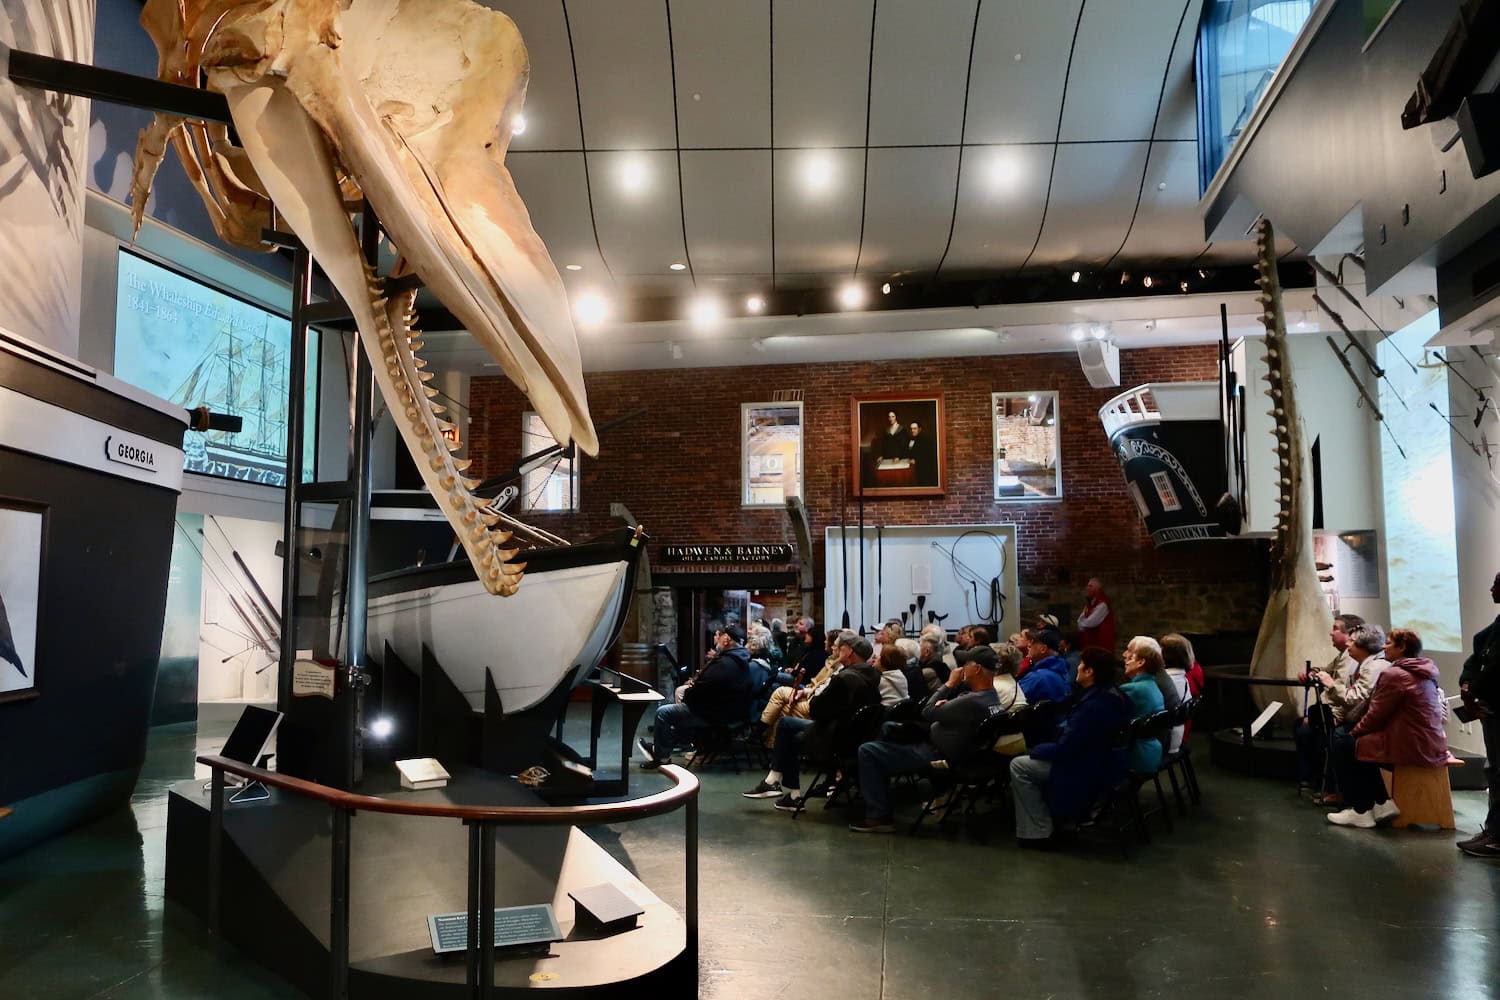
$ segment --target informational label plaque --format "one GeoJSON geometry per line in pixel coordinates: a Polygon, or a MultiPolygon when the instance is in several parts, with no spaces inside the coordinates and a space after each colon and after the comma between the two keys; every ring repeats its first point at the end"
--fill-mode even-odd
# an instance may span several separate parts
{"type": "MultiPolygon", "coordinates": [[[[502,948],[549,944],[563,938],[550,903],[502,908],[495,909],[495,947],[502,948]]],[[[467,914],[463,912],[429,915],[429,929],[433,950],[440,954],[466,950],[468,945],[467,932],[467,914]]]]}
{"type": "Polygon", "coordinates": [[[292,695],[296,697],[318,696],[333,700],[335,696],[335,685],[336,667],[311,660],[298,659],[294,661],[292,676],[292,695]]]}

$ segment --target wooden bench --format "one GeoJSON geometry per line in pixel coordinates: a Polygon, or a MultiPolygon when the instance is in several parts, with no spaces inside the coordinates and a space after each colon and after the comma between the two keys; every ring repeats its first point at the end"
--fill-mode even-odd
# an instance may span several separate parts
{"type": "Polygon", "coordinates": [[[1434,825],[1444,830],[1455,829],[1449,768],[1464,766],[1463,761],[1450,754],[1445,767],[1397,766],[1386,778],[1391,796],[1401,813],[1391,824],[1397,829],[1416,824],[1434,825]]]}

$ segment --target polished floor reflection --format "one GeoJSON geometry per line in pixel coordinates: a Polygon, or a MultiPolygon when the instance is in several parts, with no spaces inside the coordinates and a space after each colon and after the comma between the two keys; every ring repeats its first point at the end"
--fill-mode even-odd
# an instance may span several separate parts
{"type": "MultiPolygon", "coordinates": [[[[1005,835],[986,845],[960,835],[864,836],[847,832],[842,813],[816,808],[797,820],[738,794],[759,776],[720,771],[703,776],[701,996],[715,998],[1108,997],[1276,998],[1336,992],[1346,996],[1483,998],[1500,995],[1500,866],[1461,857],[1450,834],[1339,829],[1283,785],[1218,772],[1203,766],[1204,807],[1125,862],[1112,850],[1041,855],[1017,851],[1005,835]]],[[[162,897],[167,786],[191,774],[198,739],[192,725],[157,729],[131,809],[0,864],[0,998],[20,1000],[103,998],[279,998],[297,995],[285,983],[210,942],[200,927],[162,897]]],[[[681,815],[590,831],[673,905],[682,905],[681,815]]],[[[1472,828],[1482,808],[1482,793],[1456,793],[1461,829],[1472,828]]]]}

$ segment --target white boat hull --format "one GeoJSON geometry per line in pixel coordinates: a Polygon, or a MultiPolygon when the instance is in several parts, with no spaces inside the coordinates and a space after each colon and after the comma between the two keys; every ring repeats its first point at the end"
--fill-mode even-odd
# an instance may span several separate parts
{"type": "Polygon", "coordinates": [[[506,715],[535,707],[570,674],[575,682],[600,662],[619,633],[629,600],[637,549],[628,548],[613,560],[528,572],[517,594],[504,598],[489,594],[476,579],[421,587],[369,598],[367,609],[367,652],[377,660],[383,658],[386,643],[412,670],[421,667],[424,646],[476,711],[484,711],[486,672],[493,681],[506,715]]]}

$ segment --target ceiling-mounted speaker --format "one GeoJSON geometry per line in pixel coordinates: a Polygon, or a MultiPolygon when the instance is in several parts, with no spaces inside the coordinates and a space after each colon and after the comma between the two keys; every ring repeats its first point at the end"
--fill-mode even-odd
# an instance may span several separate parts
{"type": "Polygon", "coordinates": [[[1102,340],[1086,340],[1078,343],[1077,348],[1082,369],[1091,386],[1098,388],[1118,387],[1120,383],[1120,362],[1119,349],[1112,343],[1102,340]]]}

